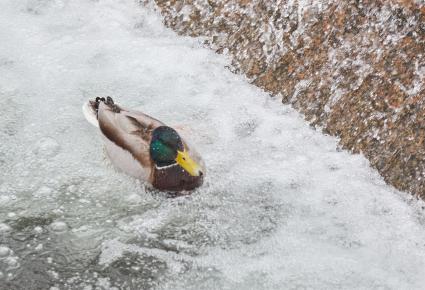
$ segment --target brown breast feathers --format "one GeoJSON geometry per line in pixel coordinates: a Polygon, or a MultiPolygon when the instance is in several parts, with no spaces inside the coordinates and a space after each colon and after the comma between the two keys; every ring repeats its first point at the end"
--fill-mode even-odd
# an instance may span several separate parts
{"type": "Polygon", "coordinates": [[[163,168],[154,168],[152,185],[156,188],[160,190],[180,191],[185,190],[192,190],[202,185],[203,181],[203,176],[192,176],[179,166],[176,165],[163,168]]]}

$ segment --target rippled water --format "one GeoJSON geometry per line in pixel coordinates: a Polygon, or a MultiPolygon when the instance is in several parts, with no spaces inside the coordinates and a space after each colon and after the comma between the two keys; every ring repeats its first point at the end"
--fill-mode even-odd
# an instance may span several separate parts
{"type": "Polygon", "coordinates": [[[312,130],[296,112],[249,84],[243,77],[232,74],[224,68],[230,61],[202,47],[201,41],[180,37],[163,27],[157,14],[130,1],[94,0],[1,0],[0,8],[0,289],[335,289],[346,288],[421,289],[425,283],[425,240],[423,204],[387,186],[363,157],[338,151],[336,140],[312,130]],[[105,157],[99,133],[84,120],[80,106],[87,99],[98,95],[110,95],[123,105],[141,109],[171,125],[182,126],[207,163],[208,171],[205,185],[186,197],[170,198],[115,170],[105,157]]]}

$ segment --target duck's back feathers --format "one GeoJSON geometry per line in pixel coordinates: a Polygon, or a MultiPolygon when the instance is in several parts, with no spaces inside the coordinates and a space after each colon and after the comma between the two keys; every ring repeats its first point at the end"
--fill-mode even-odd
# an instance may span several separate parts
{"type": "Polygon", "coordinates": [[[112,107],[101,101],[98,108],[98,121],[100,130],[107,139],[119,147],[128,152],[144,167],[151,167],[151,161],[148,154],[150,141],[151,131],[159,125],[155,122],[152,122],[150,117],[146,119],[141,116],[136,117],[134,113],[120,108],[116,105],[112,107]]]}

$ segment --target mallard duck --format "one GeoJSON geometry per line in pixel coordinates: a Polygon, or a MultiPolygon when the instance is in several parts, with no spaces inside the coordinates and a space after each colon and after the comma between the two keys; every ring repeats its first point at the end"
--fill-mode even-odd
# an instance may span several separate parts
{"type": "Polygon", "coordinates": [[[125,109],[114,103],[111,97],[103,98],[92,99],[83,105],[83,112],[86,118],[90,123],[99,128],[104,141],[107,156],[115,166],[130,175],[148,182],[154,187],[160,190],[177,192],[193,189],[202,185],[205,174],[205,165],[198,153],[190,147],[177,131],[158,120],[138,111],[125,109]]]}

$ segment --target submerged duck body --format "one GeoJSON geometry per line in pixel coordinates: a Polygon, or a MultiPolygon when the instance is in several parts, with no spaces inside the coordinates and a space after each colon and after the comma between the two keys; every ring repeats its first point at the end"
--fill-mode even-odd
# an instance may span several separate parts
{"type": "Polygon", "coordinates": [[[148,182],[157,189],[167,191],[182,191],[194,189],[202,185],[205,172],[205,166],[200,156],[180,135],[177,131],[158,120],[138,111],[124,109],[113,102],[111,97],[105,98],[97,98],[84,104],[83,111],[87,120],[100,129],[104,141],[106,152],[110,160],[116,167],[130,175],[148,182]]]}

